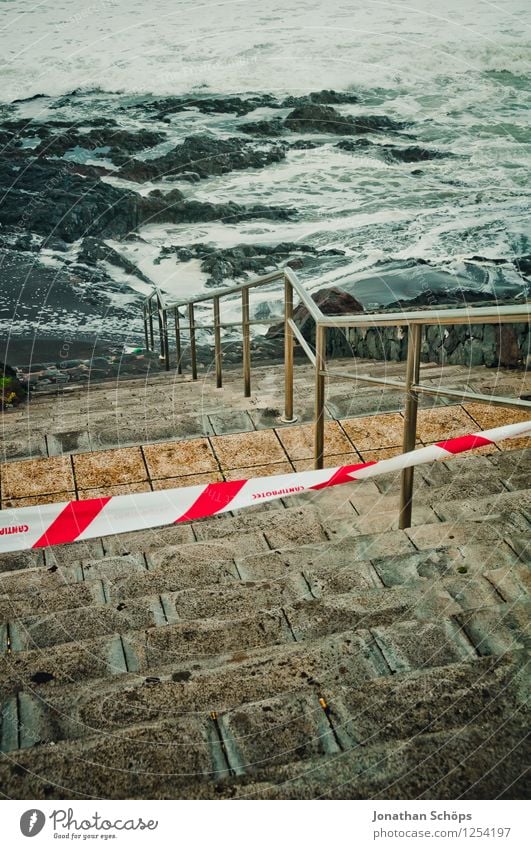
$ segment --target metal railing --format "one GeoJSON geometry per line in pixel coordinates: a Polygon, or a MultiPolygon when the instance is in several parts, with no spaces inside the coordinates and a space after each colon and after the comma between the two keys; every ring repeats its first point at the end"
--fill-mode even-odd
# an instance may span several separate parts
{"type": "MultiPolygon", "coordinates": [[[[189,339],[192,379],[197,380],[196,324],[194,308],[197,303],[212,302],[213,324],[201,324],[199,328],[214,330],[216,386],[222,387],[222,354],[221,331],[225,328],[241,327],[243,342],[243,373],[244,393],[248,398],[251,393],[251,355],[250,326],[284,322],[284,422],[295,422],[293,398],[294,348],[297,343],[315,368],[314,468],[323,468],[324,456],[325,396],[325,379],[336,377],[347,378],[406,392],[402,449],[405,453],[415,449],[419,394],[424,394],[451,399],[531,410],[531,401],[423,385],[419,382],[422,332],[424,326],[442,325],[528,323],[531,317],[531,304],[459,308],[441,308],[391,313],[366,313],[332,316],[323,313],[290,268],[286,267],[253,279],[244,284],[215,290],[193,298],[170,302],[157,287],[144,302],[144,324],[146,347],[154,351],[154,311],[158,319],[160,347],[160,358],[164,360],[166,369],[170,370],[170,356],[168,336],[168,314],[174,316],[177,371],[182,374],[182,332],[186,329],[189,339]],[[408,327],[405,381],[400,381],[327,369],[327,333],[332,329],[388,327],[408,327]],[[284,284],[284,314],[257,321],[250,318],[249,289],[265,286],[280,281],[284,284]],[[294,292],[315,325],[315,351],[310,345],[294,320],[294,292]],[[241,320],[237,322],[220,322],[220,304],[221,298],[240,293],[241,301],[241,320]],[[181,325],[181,308],[187,311],[187,329],[181,325]]],[[[399,528],[411,527],[414,469],[403,469],[401,480],[399,528]]]]}

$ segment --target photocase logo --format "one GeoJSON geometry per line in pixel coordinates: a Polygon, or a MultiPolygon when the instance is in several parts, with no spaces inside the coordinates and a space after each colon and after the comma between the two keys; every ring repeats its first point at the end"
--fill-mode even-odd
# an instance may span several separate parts
{"type": "Polygon", "coordinates": [[[44,813],[37,809],[30,809],[22,814],[20,821],[20,828],[23,835],[27,837],[33,837],[40,833],[45,824],[46,818],[44,813]]]}

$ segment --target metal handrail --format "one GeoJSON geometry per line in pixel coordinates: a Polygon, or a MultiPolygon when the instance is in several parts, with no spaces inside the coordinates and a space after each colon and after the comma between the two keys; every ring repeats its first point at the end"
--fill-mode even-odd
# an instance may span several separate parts
{"type": "MultiPolygon", "coordinates": [[[[170,367],[167,315],[170,311],[174,314],[178,374],[182,373],[181,332],[189,332],[192,379],[197,380],[196,329],[214,329],[216,384],[219,389],[222,385],[222,362],[221,329],[227,327],[241,327],[243,342],[243,361],[244,395],[251,395],[251,368],[250,325],[267,324],[280,319],[284,321],[284,344],[285,406],[282,422],[294,422],[293,393],[294,346],[299,345],[315,369],[314,468],[322,468],[324,460],[325,378],[342,377],[397,389],[406,393],[406,403],[404,412],[403,451],[407,452],[415,449],[419,394],[424,394],[531,410],[530,401],[422,385],[419,380],[422,326],[529,322],[531,318],[531,304],[476,307],[423,309],[418,311],[361,313],[337,316],[325,315],[288,266],[234,286],[215,289],[192,298],[169,301],[157,286],[146,298],[143,306],[146,347],[154,351],[153,307],[155,306],[159,325],[160,355],[168,371],[170,367]],[[334,371],[326,367],[327,332],[331,329],[382,327],[386,326],[408,326],[406,380],[402,381],[334,371]],[[250,319],[249,290],[279,281],[284,281],[284,318],[274,316],[264,320],[250,319]],[[315,351],[311,348],[294,320],[293,302],[294,292],[306,309],[315,326],[315,351]],[[220,299],[238,293],[241,299],[241,321],[220,322],[220,299]],[[194,305],[210,301],[213,306],[213,325],[196,325],[194,305]],[[188,328],[181,328],[181,308],[187,308],[188,328]]],[[[403,469],[401,480],[399,528],[411,527],[414,469],[403,469]]]]}

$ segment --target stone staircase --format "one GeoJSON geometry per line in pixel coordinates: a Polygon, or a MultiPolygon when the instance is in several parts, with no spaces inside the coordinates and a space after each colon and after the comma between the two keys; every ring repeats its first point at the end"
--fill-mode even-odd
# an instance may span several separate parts
{"type": "Polygon", "coordinates": [[[20,799],[87,798],[523,798],[526,760],[525,672],[531,527],[530,449],[516,449],[490,456],[467,456],[417,469],[413,528],[397,531],[397,478],[393,475],[313,493],[198,522],[0,557],[0,690],[2,694],[0,783],[4,796],[20,799]]]}

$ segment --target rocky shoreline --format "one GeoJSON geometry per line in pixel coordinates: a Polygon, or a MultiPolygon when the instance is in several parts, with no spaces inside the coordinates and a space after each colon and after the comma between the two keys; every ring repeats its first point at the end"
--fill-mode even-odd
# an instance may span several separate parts
{"type": "MultiPolygon", "coordinates": [[[[366,155],[408,170],[414,178],[432,163],[455,155],[451,151],[418,142],[411,122],[363,110],[363,114],[349,112],[364,103],[357,93],[325,91],[281,98],[271,95],[138,98],[126,104],[117,98],[113,116],[98,114],[97,104],[88,115],[79,92],[54,99],[34,98],[43,108],[31,117],[20,117],[20,111],[29,108],[27,100],[2,108],[0,127],[0,314],[7,360],[14,362],[8,350],[13,339],[33,339],[32,349],[51,334],[71,345],[77,339],[111,339],[121,352],[123,343],[142,344],[141,301],[153,284],[152,277],[128,256],[127,248],[147,246],[143,233],[151,225],[169,226],[256,223],[257,238],[225,248],[198,239],[187,244],[160,243],[154,263],[178,270],[197,265],[207,288],[244,280],[286,264],[316,279],[325,272],[333,276],[351,263],[351,252],[340,247],[321,247],[310,238],[276,240],[259,238],[267,223],[291,225],[301,220],[301,210],[288,203],[243,202],[219,192],[210,200],[194,195],[194,185],[239,172],[261,175],[287,161],[294,150],[313,150],[325,145],[356,157],[366,155]],[[194,115],[205,115],[228,122],[221,133],[190,131],[175,144],[168,133],[175,119],[191,120],[194,115]],[[64,110],[79,108],[79,119],[65,120],[64,110]]],[[[470,277],[488,266],[504,285],[504,276],[521,283],[521,294],[529,292],[530,254],[522,251],[516,258],[469,256],[462,267],[470,277]]],[[[359,356],[401,356],[402,346],[392,337],[379,347],[369,335],[350,340],[359,356]]],[[[420,258],[381,266],[381,276],[398,268],[413,279],[409,269],[430,275],[453,274],[420,258]]],[[[460,337],[455,344],[446,341],[438,347],[449,357],[466,357],[477,344],[460,337]]],[[[273,342],[270,336],[254,339],[257,356],[273,342]]],[[[496,356],[491,342],[482,360],[487,364],[496,356]]],[[[62,358],[37,356],[47,368],[62,358]]],[[[523,351],[526,341],[519,335],[513,345],[523,351]]],[[[361,297],[364,308],[372,308],[369,295],[361,297]]],[[[260,317],[267,317],[267,306],[262,304],[260,317]]]]}

